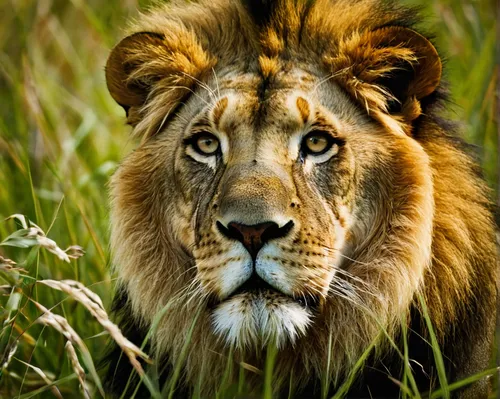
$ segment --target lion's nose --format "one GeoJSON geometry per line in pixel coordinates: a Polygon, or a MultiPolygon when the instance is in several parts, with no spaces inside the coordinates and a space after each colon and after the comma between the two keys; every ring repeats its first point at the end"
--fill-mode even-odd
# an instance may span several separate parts
{"type": "Polygon", "coordinates": [[[293,222],[290,221],[280,228],[276,222],[266,222],[253,225],[246,225],[235,222],[230,222],[226,227],[221,223],[217,221],[217,226],[220,232],[226,236],[226,237],[240,241],[251,255],[253,260],[255,260],[258,253],[265,243],[272,239],[280,238],[286,236],[293,226],[293,222]]]}

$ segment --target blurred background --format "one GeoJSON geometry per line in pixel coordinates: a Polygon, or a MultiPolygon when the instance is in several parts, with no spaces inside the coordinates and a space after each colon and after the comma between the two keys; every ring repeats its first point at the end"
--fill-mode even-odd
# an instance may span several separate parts
{"type": "MultiPolygon", "coordinates": [[[[84,340],[92,358],[99,359],[107,338],[102,328],[83,307],[63,294],[34,283],[38,279],[74,279],[88,286],[102,298],[105,306],[109,305],[113,282],[109,272],[107,183],[120,159],[134,147],[122,110],[110,97],[105,86],[104,67],[109,50],[122,37],[127,21],[137,15],[138,10],[152,4],[147,0],[0,0],[0,242],[16,230],[15,223],[3,219],[15,213],[25,214],[63,248],[73,244],[81,245],[87,252],[81,259],[66,263],[37,247],[24,249],[0,246],[0,255],[17,261],[26,271],[19,271],[14,288],[0,268],[0,316],[2,323],[0,350],[1,364],[8,363],[0,372],[0,398],[55,396],[48,384],[56,382],[63,397],[79,396],[78,383],[64,350],[65,338],[52,329],[35,323],[38,313],[31,299],[41,302],[63,316],[84,340]]],[[[462,136],[473,145],[490,187],[492,200],[499,204],[500,178],[498,114],[499,56],[498,5],[492,0],[404,0],[405,4],[422,5],[426,28],[435,33],[438,47],[446,61],[445,78],[450,83],[451,103],[448,118],[462,122],[462,136]]],[[[82,359],[86,370],[93,368],[92,359],[82,359]]]]}

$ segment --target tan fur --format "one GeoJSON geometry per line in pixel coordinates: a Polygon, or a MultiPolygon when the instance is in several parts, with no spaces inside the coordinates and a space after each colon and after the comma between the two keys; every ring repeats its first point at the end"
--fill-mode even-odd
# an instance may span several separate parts
{"type": "Polygon", "coordinates": [[[218,128],[222,115],[226,109],[228,102],[227,98],[225,97],[218,101],[214,108],[213,115],[213,121],[215,128],[218,128]]]}
{"type": "MultiPolygon", "coordinates": [[[[426,299],[438,337],[444,341],[448,326],[464,314],[478,285],[494,293],[495,247],[487,188],[475,175],[473,163],[448,139],[446,131],[431,116],[423,115],[421,101],[436,91],[441,75],[441,63],[430,41],[410,29],[384,26],[401,17],[399,9],[383,10],[377,0],[317,0],[304,17],[306,2],[279,1],[274,19],[260,31],[240,1],[212,0],[165,5],[142,16],[132,30],[138,33],[117,46],[108,61],[107,78],[112,97],[128,109],[128,119],[143,142],[121,165],[112,181],[112,248],[120,286],[128,292],[134,318],[147,328],[164,307],[169,307],[152,339],[159,356],[167,353],[173,365],[180,359],[190,328],[194,328],[184,361],[184,383],[190,387],[200,383],[207,395],[216,391],[225,371],[228,357],[262,368],[266,342],[262,336],[244,346],[230,349],[221,335],[214,333],[212,316],[206,305],[209,300],[226,301],[224,280],[247,255],[219,233],[214,223],[224,212],[244,218],[246,224],[260,223],[276,216],[295,220],[293,234],[276,242],[278,255],[265,255],[287,272],[286,283],[292,297],[321,296],[320,310],[305,332],[293,342],[280,342],[274,385],[278,390],[293,371],[295,385],[305,385],[313,376],[333,382],[343,379],[370,343],[380,338],[380,354],[387,343],[380,330],[394,337],[419,293],[426,299]],[[346,144],[333,156],[337,163],[327,177],[315,173],[321,166],[305,162],[302,171],[297,165],[296,133],[313,127],[329,132],[346,144]],[[223,149],[224,176],[219,176],[207,166],[195,174],[192,159],[187,163],[183,139],[194,122],[216,130],[223,149]],[[381,77],[396,75],[401,65],[409,65],[415,72],[402,97],[396,98],[381,82],[381,77]],[[388,105],[394,100],[401,105],[395,113],[388,105]],[[321,190],[331,193],[326,200],[321,190]],[[414,123],[419,118],[417,136],[414,123]]],[[[272,295],[267,303],[283,300],[272,295]]],[[[249,380],[259,376],[247,372],[249,380]]]]}
{"type": "Polygon", "coordinates": [[[310,114],[309,106],[306,100],[301,97],[298,97],[296,101],[296,105],[299,111],[301,116],[304,123],[306,123],[309,118],[310,114]]]}

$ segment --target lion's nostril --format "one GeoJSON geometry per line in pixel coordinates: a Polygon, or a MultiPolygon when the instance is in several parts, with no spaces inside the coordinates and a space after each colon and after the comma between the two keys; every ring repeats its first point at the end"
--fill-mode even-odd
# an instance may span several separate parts
{"type": "Polygon", "coordinates": [[[290,221],[281,228],[276,222],[267,222],[254,225],[246,225],[235,222],[230,222],[226,228],[222,223],[217,222],[217,226],[220,232],[227,237],[239,241],[243,244],[254,260],[256,259],[257,254],[266,242],[272,239],[280,238],[286,236],[293,226],[294,222],[290,221]]]}

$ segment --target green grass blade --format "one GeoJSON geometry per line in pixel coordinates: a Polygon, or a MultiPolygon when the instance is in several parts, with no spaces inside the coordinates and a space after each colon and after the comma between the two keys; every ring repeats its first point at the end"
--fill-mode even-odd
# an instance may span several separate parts
{"type": "Polygon", "coordinates": [[[418,297],[422,312],[428,331],[437,372],[443,399],[450,399],[450,392],[446,375],[446,372],[442,355],[440,348],[428,310],[425,300],[422,295],[419,294],[418,297]]]}
{"type": "Polygon", "coordinates": [[[278,351],[275,345],[268,345],[266,356],[264,375],[264,386],[263,399],[273,399],[273,376],[274,366],[276,359],[278,351]]]}
{"type": "MultiPolygon", "coordinates": [[[[447,386],[448,392],[451,392],[463,388],[480,380],[484,378],[489,376],[493,376],[497,375],[500,371],[500,367],[489,369],[484,371],[473,375],[456,382],[452,383],[447,386]]],[[[428,398],[433,399],[444,398],[444,393],[442,389],[439,389],[431,394],[428,398]]]]}
{"type": "Polygon", "coordinates": [[[168,383],[169,387],[168,399],[174,399],[175,390],[183,365],[184,361],[189,349],[189,345],[191,341],[192,335],[198,319],[203,309],[201,307],[195,316],[195,317],[186,337],[186,340],[181,351],[181,353],[177,362],[172,377],[168,383]]]}
{"type": "Polygon", "coordinates": [[[74,380],[77,380],[77,374],[73,373],[49,384],[25,394],[14,397],[14,399],[28,399],[34,397],[47,391],[50,390],[51,387],[60,385],[67,382],[74,380]]]}
{"type": "Polygon", "coordinates": [[[372,342],[363,353],[357,361],[351,370],[346,380],[339,388],[335,394],[331,399],[342,399],[348,392],[351,386],[354,382],[359,372],[363,366],[368,357],[374,349],[380,338],[380,334],[377,338],[372,341],[372,342]]]}

